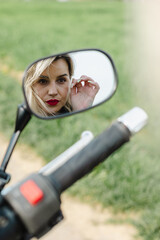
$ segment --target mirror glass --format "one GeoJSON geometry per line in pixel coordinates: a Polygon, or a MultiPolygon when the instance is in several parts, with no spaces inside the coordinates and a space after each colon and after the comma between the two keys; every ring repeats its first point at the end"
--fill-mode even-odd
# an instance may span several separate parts
{"type": "Polygon", "coordinates": [[[23,80],[23,89],[27,105],[32,112],[34,114],[39,117],[46,118],[53,118],[75,113],[91,108],[109,99],[114,93],[117,87],[117,75],[112,60],[108,54],[99,50],[81,50],[58,54],[38,60],[30,65],[25,72],[23,80]]]}

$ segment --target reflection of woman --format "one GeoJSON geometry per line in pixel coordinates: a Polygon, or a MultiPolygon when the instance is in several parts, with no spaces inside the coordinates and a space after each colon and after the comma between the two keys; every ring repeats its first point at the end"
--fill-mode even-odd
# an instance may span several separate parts
{"type": "Polygon", "coordinates": [[[28,102],[33,112],[41,116],[48,116],[60,114],[72,111],[77,111],[88,107],[92,105],[95,96],[99,89],[98,84],[88,77],[83,75],[80,79],[71,79],[73,74],[73,63],[71,58],[67,55],[63,55],[55,57],[41,60],[34,64],[29,68],[25,77],[25,89],[28,102]]]}

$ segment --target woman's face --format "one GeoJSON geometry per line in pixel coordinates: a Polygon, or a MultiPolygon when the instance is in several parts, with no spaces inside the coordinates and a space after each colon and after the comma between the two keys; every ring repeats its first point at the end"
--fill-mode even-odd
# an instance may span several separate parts
{"type": "Polygon", "coordinates": [[[41,74],[36,82],[33,86],[33,89],[46,105],[49,109],[52,114],[57,113],[66,103],[67,102],[70,90],[70,78],[69,73],[68,66],[65,60],[63,59],[59,59],[55,61],[41,74]]]}

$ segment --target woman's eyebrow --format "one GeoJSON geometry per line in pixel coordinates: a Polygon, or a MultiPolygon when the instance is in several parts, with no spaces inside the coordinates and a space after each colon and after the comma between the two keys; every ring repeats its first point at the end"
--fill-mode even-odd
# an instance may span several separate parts
{"type": "Polygon", "coordinates": [[[64,74],[57,76],[58,78],[61,77],[68,76],[68,74],[64,73],[66,74],[64,74]]]}
{"type": "Polygon", "coordinates": [[[49,77],[44,75],[40,75],[39,78],[42,78],[49,79],[49,77]]]}

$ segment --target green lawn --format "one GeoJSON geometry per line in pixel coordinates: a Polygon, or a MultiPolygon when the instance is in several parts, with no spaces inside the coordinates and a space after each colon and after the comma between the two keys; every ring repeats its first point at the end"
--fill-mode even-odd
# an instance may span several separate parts
{"type": "MultiPolygon", "coordinates": [[[[133,45],[133,31],[132,21],[134,16],[132,14],[133,4],[121,1],[71,1],[63,3],[51,0],[40,1],[0,0],[0,66],[7,65],[9,70],[5,71],[1,67],[0,76],[0,130],[9,137],[13,131],[14,121],[16,114],[16,106],[23,101],[21,88],[15,77],[11,76],[10,71],[20,72],[24,70],[31,62],[38,58],[60,52],[76,49],[93,47],[102,49],[106,51],[113,57],[118,71],[119,79],[119,84],[117,92],[113,98],[108,102],[99,107],[84,113],[67,118],[50,121],[43,121],[33,117],[29,124],[22,134],[20,141],[33,147],[47,161],[51,160],[79,139],[81,132],[85,130],[90,130],[96,135],[103,131],[114,120],[119,116],[131,108],[137,105],[146,109],[150,115],[152,108],[146,104],[144,100],[140,98],[139,93],[134,82],[134,70],[133,63],[134,55],[131,50],[133,45]]],[[[148,240],[150,239],[155,240],[159,239],[160,229],[159,231],[160,216],[159,212],[160,178],[159,172],[160,168],[159,157],[160,153],[159,149],[155,143],[159,141],[159,135],[157,132],[153,137],[153,132],[156,128],[151,120],[149,125],[141,132],[133,138],[131,142],[118,151],[105,162],[99,166],[89,175],[77,183],[71,188],[70,193],[94,202],[100,202],[105,208],[109,206],[118,211],[136,211],[142,213],[142,218],[133,223],[138,227],[142,236],[148,240]]]]}

